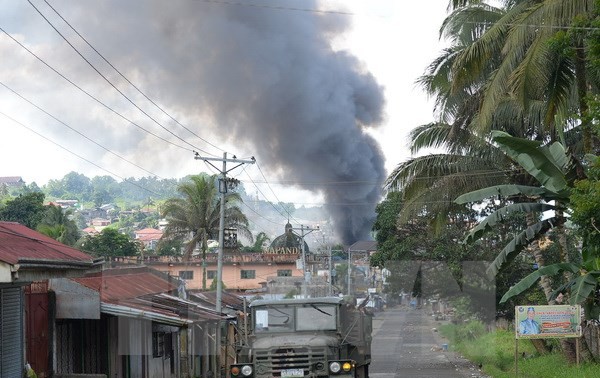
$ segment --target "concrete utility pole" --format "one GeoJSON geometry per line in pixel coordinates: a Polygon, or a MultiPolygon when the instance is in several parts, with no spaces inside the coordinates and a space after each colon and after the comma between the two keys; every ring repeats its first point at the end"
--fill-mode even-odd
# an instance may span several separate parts
{"type": "Polygon", "coordinates": [[[352,282],[351,273],[352,275],[352,251],[348,249],[348,257],[347,276],[347,288],[348,292],[347,294],[348,296],[352,296],[351,286],[352,282]]]}
{"type": "Polygon", "coordinates": [[[294,230],[300,230],[301,232],[300,236],[301,240],[302,262],[303,275],[304,277],[302,288],[302,294],[305,299],[307,296],[307,288],[306,286],[307,282],[306,259],[306,253],[304,244],[304,237],[314,231],[319,230],[319,227],[313,228],[301,225],[300,228],[292,228],[292,232],[294,230]]]}
{"type": "Polygon", "coordinates": [[[328,296],[332,296],[333,294],[333,286],[332,279],[333,281],[332,273],[333,269],[332,252],[332,248],[329,244],[327,247],[328,251],[328,296]]]}
{"type": "Polygon", "coordinates": [[[203,157],[196,153],[195,155],[195,159],[204,161],[220,171],[221,177],[219,180],[219,191],[221,196],[220,203],[219,241],[219,245],[217,261],[217,273],[216,278],[217,282],[216,297],[216,311],[221,314],[222,310],[222,278],[223,260],[224,238],[224,229],[225,199],[228,185],[226,176],[228,172],[244,164],[255,164],[255,158],[253,157],[249,160],[237,159],[235,155],[231,158],[227,158],[227,154],[225,151],[222,158],[208,157],[203,157]],[[222,169],[220,169],[210,162],[217,161],[222,162],[222,169]],[[239,164],[227,170],[227,162],[239,164]]]}

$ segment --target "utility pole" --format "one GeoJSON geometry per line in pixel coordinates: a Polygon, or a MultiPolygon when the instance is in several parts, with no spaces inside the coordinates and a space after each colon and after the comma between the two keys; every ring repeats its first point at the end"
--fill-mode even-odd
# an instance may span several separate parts
{"type": "Polygon", "coordinates": [[[352,281],[351,277],[352,271],[352,251],[350,250],[348,250],[348,257],[347,284],[348,296],[352,296],[351,285],[352,281]]]}
{"type": "Polygon", "coordinates": [[[306,259],[306,253],[305,248],[304,237],[314,231],[319,230],[319,227],[313,228],[301,225],[300,228],[292,228],[292,230],[300,230],[301,232],[300,236],[301,240],[302,262],[303,276],[304,276],[302,288],[302,294],[305,299],[307,296],[307,282],[306,259]]]}
{"type": "Polygon", "coordinates": [[[249,160],[237,159],[235,155],[231,158],[227,158],[227,154],[225,151],[222,158],[208,157],[203,157],[196,153],[195,154],[195,159],[204,161],[220,171],[221,178],[219,180],[219,191],[221,196],[220,203],[219,239],[219,245],[217,261],[217,273],[216,278],[217,282],[216,297],[216,313],[222,313],[222,277],[223,261],[224,243],[225,199],[228,187],[227,182],[227,173],[236,168],[244,164],[255,164],[255,158],[253,157],[249,160]],[[213,164],[212,161],[218,161],[222,162],[222,169],[220,169],[213,164]],[[237,163],[237,165],[227,170],[227,162],[232,163],[237,163]]]}
{"type": "Polygon", "coordinates": [[[328,251],[328,281],[329,279],[328,286],[328,296],[332,296],[333,294],[333,284],[332,282],[333,278],[332,274],[333,268],[332,253],[332,249],[331,245],[327,245],[328,251]]]}

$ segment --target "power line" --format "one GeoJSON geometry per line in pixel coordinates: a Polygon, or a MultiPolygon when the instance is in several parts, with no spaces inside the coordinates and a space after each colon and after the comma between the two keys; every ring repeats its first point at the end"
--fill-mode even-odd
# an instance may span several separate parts
{"type": "MultiPolygon", "coordinates": [[[[273,189],[268,182],[260,166],[260,165],[257,164],[257,167],[262,176],[266,183],[268,187],[271,191],[278,203],[282,203],[281,202],[277,196],[273,189]]],[[[282,207],[287,214],[288,215],[288,219],[291,218],[293,219],[292,215],[289,212],[286,208],[282,206],[282,207]]]]}
{"type": "Polygon", "coordinates": [[[20,94],[0,81],[0,85],[1,85],[28,103],[58,122],[86,139],[101,148],[113,155],[126,162],[150,174],[159,178],[163,178],[158,175],[144,168],[120,155],[116,153],[104,146],[95,141],[79,131],[75,129],[42,108],[20,94]]]}
{"type": "Polygon", "coordinates": [[[103,74],[85,57],[81,53],[46,17],[30,0],[28,0],[29,3],[40,15],[61,37],[88,65],[126,100],[143,114],[164,130],[176,138],[193,148],[205,152],[197,147],[188,142],[164,126],[153,117],[145,111],[140,107],[124,93],[118,88],[103,74]]]}
{"type": "MultiPolygon", "coordinates": [[[[139,93],[164,114],[168,116],[172,120],[191,134],[213,147],[223,152],[223,150],[207,140],[203,138],[182,124],[148,96],[137,86],[133,83],[119,70],[85,38],[46,0],[44,0],[47,5],[79,36],[82,40],[116,72],[139,93]]],[[[36,8],[42,17],[56,30],[47,18],[42,15],[40,11],[36,8]]],[[[201,151],[210,155],[210,153],[201,150],[201,151]]],[[[35,6],[29,1],[29,2],[35,9],[35,6]]],[[[66,42],[65,37],[60,34],[66,42]]],[[[71,44],[70,45],[77,51],[71,44]]]]}
{"type": "Polygon", "coordinates": [[[240,6],[256,8],[270,9],[284,11],[291,11],[311,13],[328,14],[332,14],[348,16],[354,16],[357,14],[345,11],[329,10],[316,9],[291,7],[281,6],[262,4],[244,3],[231,1],[217,0],[194,0],[200,2],[216,4],[228,5],[233,6],[240,6]]]}
{"type": "Polygon", "coordinates": [[[109,170],[86,158],[76,153],[56,142],[43,135],[10,116],[1,111],[0,110],[0,114],[31,132],[48,141],[82,160],[106,172],[111,175],[120,179],[124,182],[126,182],[150,193],[156,196],[159,196],[159,194],[130,181],[123,177],[109,170]]]}
{"type": "Polygon", "coordinates": [[[167,143],[190,152],[194,151],[182,146],[181,146],[166,139],[144,128],[115,110],[72,81],[65,76],[56,69],[42,59],[32,51],[20,42],[0,26],[0,30],[21,47],[33,56],[39,61],[62,78],[79,90],[98,103],[119,117],[143,131],[167,143]]]}

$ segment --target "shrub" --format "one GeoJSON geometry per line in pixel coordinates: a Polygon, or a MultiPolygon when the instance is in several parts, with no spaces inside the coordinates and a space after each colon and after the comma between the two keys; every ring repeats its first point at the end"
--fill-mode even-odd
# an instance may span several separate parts
{"type": "Polygon", "coordinates": [[[455,327],[455,337],[458,342],[469,341],[475,340],[477,338],[485,334],[486,330],[485,325],[481,321],[473,320],[461,326],[455,327]]]}

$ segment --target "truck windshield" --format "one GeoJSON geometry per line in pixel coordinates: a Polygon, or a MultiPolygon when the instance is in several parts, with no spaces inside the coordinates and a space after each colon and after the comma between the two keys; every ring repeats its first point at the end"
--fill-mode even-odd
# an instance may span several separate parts
{"type": "Polygon", "coordinates": [[[294,331],[294,307],[282,307],[268,306],[256,310],[255,315],[256,316],[255,323],[255,332],[285,332],[294,331]]]}
{"type": "Polygon", "coordinates": [[[264,332],[282,332],[305,331],[314,331],[335,330],[337,325],[337,315],[335,306],[325,305],[306,304],[298,307],[293,306],[287,307],[281,306],[267,306],[255,309],[255,332],[259,333],[264,332]]]}
{"type": "Polygon", "coordinates": [[[298,321],[296,327],[297,331],[311,331],[315,330],[319,331],[326,330],[336,330],[336,309],[334,306],[309,304],[302,307],[297,308],[297,317],[298,321]]]}

